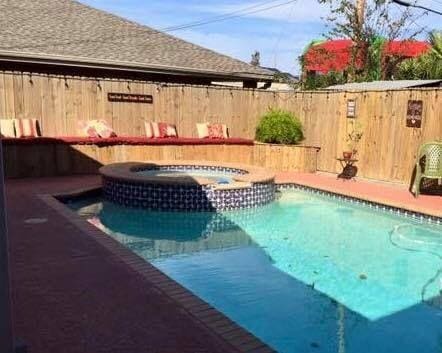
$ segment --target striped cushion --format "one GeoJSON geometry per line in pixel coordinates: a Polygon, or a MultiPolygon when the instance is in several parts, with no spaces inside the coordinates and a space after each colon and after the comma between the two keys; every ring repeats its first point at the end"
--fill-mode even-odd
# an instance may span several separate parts
{"type": "Polygon", "coordinates": [[[0,131],[1,137],[9,138],[13,138],[16,137],[15,128],[14,119],[0,119],[0,131]]]}
{"type": "Polygon", "coordinates": [[[144,122],[145,128],[146,137],[149,138],[158,138],[173,137],[177,137],[177,133],[175,125],[161,122],[144,122]]]}
{"type": "Polygon", "coordinates": [[[38,121],[37,119],[14,119],[15,130],[16,132],[16,137],[37,137],[41,136],[38,121]]]}

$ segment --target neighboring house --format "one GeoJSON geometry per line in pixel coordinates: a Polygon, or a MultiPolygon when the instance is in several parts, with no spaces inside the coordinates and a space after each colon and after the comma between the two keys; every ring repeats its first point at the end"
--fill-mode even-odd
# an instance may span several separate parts
{"type": "MultiPolygon", "coordinates": [[[[269,83],[265,82],[258,82],[256,88],[261,90],[274,91],[291,91],[295,90],[295,85],[294,85],[287,83],[273,82],[269,83]]],[[[213,81],[211,84],[215,86],[226,87],[238,88],[242,88],[243,86],[242,82],[213,81]]]]}
{"type": "Polygon", "coordinates": [[[378,81],[355,83],[349,83],[337,85],[330,86],[324,89],[326,90],[343,91],[379,91],[396,90],[416,88],[437,88],[442,87],[442,79],[440,80],[406,80],[384,81],[378,81]]]}
{"type": "MultiPolygon", "coordinates": [[[[276,68],[262,67],[264,69],[273,72],[273,82],[268,82],[262,81],[257,83],[257,88],[260,89],[272,91],[291,91],[295,89],[296,85],[299,81],[299,76],[295,76],[287,72],[283,72],[276,68]]],[[[242,82],[213,81],[212,84],[218,86],[231,87],[235,87],[237,88],[242,87],[242,82]]]]}
{"type": "Polygon", "coordinates": [[[274,80],[280,82],[295,84],[299,82],[300,80],[299,76],[292,75],[291,73],[287,72],[280,71],[279,69],[270,67],[262,67],[262,68],[272,72],[274,76],[274,80]]]}
{"type": "Polygon", "coordinates": [[[95,77],[114,77],[178,83],[207,84],[214,80],[231,81],[240,81],[246,87],[255,88],[258,82],[268,82],[272,80],[273,73],[191,43],[151,28],[82,4],[72,0],[22,0],[18,1],[0,0],[0,70],[6,70],[90,76],[95,77]]]}
{"type": "MultiPolygon", "coordinates": [[[[344,39],[342,40],[330,40],[321,42],[317,42],[311,45],[306,51],[303,56],[303,70],[305,74],[313,75],[318,74],[326,74],[330,72],[344,72],[350,65],[352,57],[353,41],[344,39]]],[[[417,41],[388,41],[383,45],[382,54],[382,59],[387,61],[391,58],[407,59],[417,57],[425,53],[429,50],[430,46],[427,42],[417,41]]],[[[356,65],[361,61],[356,59],[356,65]]]]}

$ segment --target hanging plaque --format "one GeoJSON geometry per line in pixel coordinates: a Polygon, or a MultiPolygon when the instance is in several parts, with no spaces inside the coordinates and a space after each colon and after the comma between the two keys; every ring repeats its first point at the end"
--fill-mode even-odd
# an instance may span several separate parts
{"type": "Polygon", "coordinates": [[[108,101],[113,102],[121,102],[142,103],[146,103],[151,104],[153,103],[153,99],[152,95],[135,94],[117,93],[109,92],[108,95],[108,101]]]}
{"type": "Polygon", "coordinates": [[[408,100],[407,112],[406,125],[408,127],[417,128],[421,128],[423,105],[423,104],[422,100],[408,100]]]}

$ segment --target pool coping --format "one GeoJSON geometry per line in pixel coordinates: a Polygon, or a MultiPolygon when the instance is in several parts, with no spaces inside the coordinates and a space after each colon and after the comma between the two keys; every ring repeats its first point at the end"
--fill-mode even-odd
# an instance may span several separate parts
{"type": "Polygon", "coordinates": [[[275,174],[263,168],[243,164],[209,161],[200,162],[196,161],[179,161],[167,160],[161,161],[150,160],[146,161],[142,161],[115,163],[103,166],[99,170],[100,174],[107,178],[118,179],[123,181],[147,184],[151,183],[165,185],[198,185],[205,186],[212,185],[217,190],[224,190],[238,189],[250,187],[254,183],[264,183],[273,182],[275,178],[275,174]],[[162,167],[163,166],[202,166],[236,169],[246,173],[233,176],[233,183],[219,185],[210,179],[202,177],[188,177],[184,176],[172,177],[137,175],[133,170],[149,165],[162,167]]]}
{"type": "Polygon", "coordinates": [[[89,236],[106,249],[125,265],[140,275],[162,294],[181,306],[183,310],[208,332],[216,338],[231,346],[234,351],[243,352],[270,353],[276,351],[258,338],[222,313],[142,258],[102,231],[79,216],[60,200],[94,194],[101,189],[101,185],[97,185],[61,193],[47,194],[40,194],[36,196],[83,233],[89,236]]]}

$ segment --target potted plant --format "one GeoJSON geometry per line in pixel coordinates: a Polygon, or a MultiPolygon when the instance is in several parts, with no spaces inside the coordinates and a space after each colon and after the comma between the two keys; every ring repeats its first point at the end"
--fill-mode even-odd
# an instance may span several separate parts
{"type": "Polygon", "coordinates": [[[256,129],[256,140],[263,143],[284,144],[290,145],[297,144],[304,139],[303,128],[300,121],[293,113],[278,109],[271,109],[263,115],[256,129]]]}
{"type": "Polygon", "coordinates": [[[359,142],[364,134],[358,129],[360,128],[353,126],[353,130],[347,135],[347,142],[348,150],[344,151],[343,152],[343,157],[344,159],[348,159],[355,158],[358,152],[358,149],[357,149],[359,142]]]}

